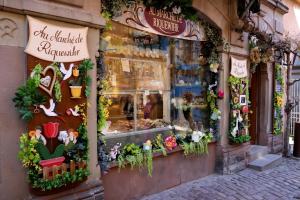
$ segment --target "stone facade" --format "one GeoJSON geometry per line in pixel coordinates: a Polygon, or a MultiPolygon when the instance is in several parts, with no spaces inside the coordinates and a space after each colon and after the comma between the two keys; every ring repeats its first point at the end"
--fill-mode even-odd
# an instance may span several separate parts
{"type": "MultiPolygon", "coordinates": [[[[223,100],[219,101],[219,106],[222,112],[222,118],[220,124],[220,135],[221,135],[217,152],[216,165],[216,170],[224,174],[233,173],[246,167],[248,162],[247,153],[249,149],[250,143],[234,146],[229,144],[228,138],[230,102],[229,90],[227,81],[230,71],[229,60],[231,55],[241,58],[248,58],[249,54],[248,49],[248,33],[244,32],[240,33],[233,30],[237,27],[237,15],[234,14],[234,6],[235,0],[229,1],[231,2],[214,0],[212,1],[206,1],[194,1],[194,7],[200,11],[200,13],[213,22],[216,26],[222,30],[222,35],[226,41],[230,43],[231,47],[230,52],[222,54],[222,61],[223,65],[220,71],[220,88],[225,92],[225,96],[223,100]]],[[[261,82],[259,94],[259,100],[260,104],[258,105],[260,110],[258,132],[258,139],[255,144],[267,146],[271,152],[281,152],[283,147],[283,138],[279,136],[272,136],[273,122],[273,64],[269,63],[265,66],[261,66],[262,75],[260,81],[261,82]]],[[[260,31],[274,34],[277,39],[283,38],[284,31],[283,26],[283,16],[289,9],[281,2],[269,0],[263,0],[261,3],[261,10],[259,14],[252,15],[251,17],[260,31]]]]}
{"type": "MultiPolygon", "coordinates": [[[[0,110],[0,185],[1,190],[0,199],[35,199],[38,198],[30,194],[26,177],[26,173],[17,157],[19,149],[18,141],[21,134],[26,128],[26,124],[22,122],[14,108],[12,100],[17,87],[24,83],[27,77],[26,70],[26,55],[24,51],[28,36],[28,27],[26,15],[34,16],[44,20],[49,20],[58,24],[68,23],[68,26],[78,26],[80,25],[89,27],[88,36],[88,49],[92,59],[95,61],[95,56],[98,50],[99,36],[99,27],[104,26],[104,21],[100,16],[100,1],[92,0],[93,1],[61,0],[54,1],[34,0],[2,0],[0,3],[0,45],[1,69],[3,70],[0,76],[1,88],[0,102],[2,106],[0,110]]],[[[91,106],[88,110],[89,119],[88,124],[90,147],[89,157],[91,158],[89,163],[91,174],[85,184],[83,184],[77,194],[75,190],[71,193],[63,193],[52,196],[51,199],[60,199],[68,196],[73,195],[70,199],[78,198],[85,199],[102,199],[103,195],[103,190],[100,179],[100,170],[97,166],[96,105],[96,93],[92,93],[90,100],[91,106]],[[79,194],[85,191],[85,195],[79,194]]],[[[96,91],[96,68],[90,74],[93,79],[91,90],[96,91]]],[[[49,199],[50,197],[43,197],[49,199]]]]}

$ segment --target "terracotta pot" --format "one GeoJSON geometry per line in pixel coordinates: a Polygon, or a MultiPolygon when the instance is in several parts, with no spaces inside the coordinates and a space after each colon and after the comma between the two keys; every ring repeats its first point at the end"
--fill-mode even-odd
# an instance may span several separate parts
{"type": "Polygon", "coordinates": [[[80,98],[81,96],[81,92],[82,86],[69,86],[71,90],[72,99],[73,98],[80,98]]]}
{"type": "Polygon", "coordinates": [[[78,68],[74,68],[72,71],[72,73],[74,77],[78,77],[79,76],[79,72],[78,68]]]}
{"type": "Polygon", "coordinates": [[[49,123],[43,124],[44,135],[48,138],[54,138],[56,137],[58,133],[58,129],[59,123],[55,122],[47,122],[49,123]]]}

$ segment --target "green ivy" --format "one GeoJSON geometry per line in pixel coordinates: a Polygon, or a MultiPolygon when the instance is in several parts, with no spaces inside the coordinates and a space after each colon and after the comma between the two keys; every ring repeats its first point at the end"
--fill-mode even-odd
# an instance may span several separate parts
{"type": "Polygon", "coordinates": [[[34,67],[33,72],[33,76],[29,78],[26,82],[26,84],[18,88],[13,99],[13,101],[15,104],[15,106],[19,112],[22,119],[26,121],[30,121],[33,117],[33,106],[36,105],[40,105],[45,103],[46,101],[46,97],[41,94],[37,89],[39,87],[41,76],[40,78],[40,74],[42,70],[42,66],[39,64],[34,67]]]}
{"type": "Polygon", "coordinates": [[[19,141],[20,150],[18,156],[22,163],[24,167],[29,168],[29,167],[32,168],[37,171],[40,169],[39,162],[41,159],[39,154],[36,149],[36,147],[38,144],[38,140],[33,138],[31,139],[30,140],[27,133],[25,133],[21,135],[19,141]]]}
{"type": "MultiPolygon", "coordinates": [[[[282,133],[283,121],[282,106],[284,105],[281,105],[278,103],[278,99],[281,99],[282,102],[280,103],[284,103],[283,102],[284,93],[281,91],[277,91],[275,90],[273,98],[273,102],[275,113],[276,111],[277,116],[274,116],[273,129],[273,133],[274,135],[278,135],[282,133]]],[[[284,82],[282,72],[281,67],[279,64],[275,64],[275,88],[277,83],[279,83],[280,86],[283,91],[284,86],[284,82]]]]}
{"type": "Polygon", "coordinates": [[[90,76],[88,75],[88,71],[93,69],[93,65],[94,65],[92,61],[90,60],[92,59],[87,59],[83,60],[80,64],[78,69],[79,69],[80,76],[83,78],[83,82],[85,83],[85,96],[88,97],[89,97],[91,92],[91,87],[90,89],[92,81],[92,80],[90,76]]]}

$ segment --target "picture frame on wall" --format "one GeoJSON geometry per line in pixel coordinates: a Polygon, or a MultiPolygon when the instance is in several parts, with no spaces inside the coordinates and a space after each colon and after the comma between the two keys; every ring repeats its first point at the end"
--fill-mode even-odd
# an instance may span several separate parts
{"type": "Polygon", "coordinates": [[[247,103],[246,95],[240,95],[239,100],[239,104],[243,106],[248,104],[247,103]]]}

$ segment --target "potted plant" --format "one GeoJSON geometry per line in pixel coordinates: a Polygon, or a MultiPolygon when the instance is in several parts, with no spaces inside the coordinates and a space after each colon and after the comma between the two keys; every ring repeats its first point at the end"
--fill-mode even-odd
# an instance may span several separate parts
{"type": "Polygon", "coordinates": [[[79,79],[74,79],[69,81],[71,92],[72,97],[70,98],[81,98],[82,81],[82,79],[81,78],[77,78],[79,79]]]}

